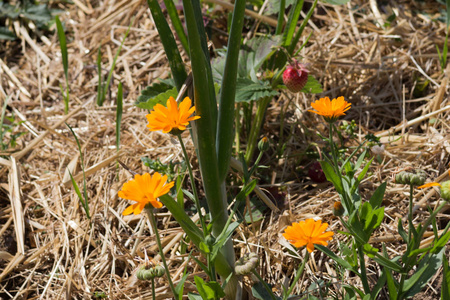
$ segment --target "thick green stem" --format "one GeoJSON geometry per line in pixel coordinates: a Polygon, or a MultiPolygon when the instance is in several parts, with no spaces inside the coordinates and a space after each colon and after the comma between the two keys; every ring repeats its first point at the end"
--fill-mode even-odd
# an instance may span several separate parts
{"type": "Polygon", "coordinates": [[[359,248],[358,246],[358,254],[360,262],[361,278],[365,294],[370,294],[370,288],[368,282],[366,268],[365,263],[365,259],[364,255],[363,248],[361,245],[359,248]]]}
{"type": "Polygon", "coordinates": [[[177,136],[180,142],[185,160],[186,161],[186,165],[188,169],[191,185],[191,187],[193,191],[194,199],[197,210],[202,228],[204,235],[206,232],[206,226],[201,209],[201,207],[195,183],[195,178],[194,178],[188,155],[183,141],[180,133],[177,136]]]}
{"type": "Polygon", "coordinates": [[[149,204],[145,206],[145,210],[149,218],[154,231],[159,251],[160,256],[163,263],[163,264],[169,284],[171,290],[174,295],[174,299],[178,299],[178,295],[176,291],[172,281],[170,272],[166,262],[165,257],[160,239],[159,233],[157,228],[156,221],[155,217],[153,213],[153,206],[150,205],[152,204],[149,204]]]}
{"type": "Polygon", "coordinates": [[[300,278],[300,277],[302,274],[307,261],[308,261],[310,253],[307,251],[302,263],[297,271],[296,275],[288,291],[283,296],[283,300],[289,299],[288,298],[292,292],[296,284],[300,278]]]}
{"type": "Polygon", "coordinates": [[[252,158],[257,145],[257,141],[261,127],[263,123],[266,110],[269,103],[272,98],[270,97],[262,98],[258,104],[256,115],[251,127],[250,133],[249,135],[247,147],[245,155],[245,160],[248,165],[252,158]]]}

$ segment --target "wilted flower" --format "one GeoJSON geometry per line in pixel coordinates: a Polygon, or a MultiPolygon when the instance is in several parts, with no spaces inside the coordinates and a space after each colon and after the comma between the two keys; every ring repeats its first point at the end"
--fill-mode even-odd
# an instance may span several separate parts
{"type": "Polygon", "coordinates": [[[255,253],[247,253],[239,259],[236,263],[235,268],[235,273],[238,275],[245,275],[251,273],[256,267],[258,263],[259,259],[258,255],[255,253]]]}
{"type": "Polygon", "coordinates": [[[136,174],[135,178],[123,184],[122,190],[117,193],[119,197],[137,202],[123,211],[122,215],[128,215],[132,213],[136,215],[141,213],[141,212],[147,204],[151,204],[154,208],[161,208],[163,204],[156,199],[165,194],[167,194],[174,185],[174,182],[166,183],[167,179],[166,175],[162,176],[159,172],[154,172],[153,178],[148,172],[142,175],[136,174]]]}
{"type": "Polygon", "coordinates": [[[330,231],[329,232],[325,232],[328,226],[328,223],[323,223],[319,220],[314,222],[314,219],[308,219],[298,223],[294,223],[286,228],[283,236],[293,245],[298,248],[307,245],[307,251],[311,253],[314,249],[314,244],[326,246],[329,245],[327,241],[331,240],[334,233],[330,231]]]}
{"type": "Polygon", "coordinates": [[[153,109],[150,113],[146,115],[148,122],[147,126],[150,131],[157,131],[161,130],[165,133],[170,132],[176,134],[181,132],[185,130],[190,121],[196,120],[200,118],[200,116],[191,116],[195,111],[195,106],[191,106],[191,99],[187,97],[178,105],[174,98],[170,97],[166,102],[167,108],[160,104],[156,104],[153,109]]]}
{"type": "Polygon", "coordinates": [[[333,215],[338,216],[338,217],[343,215],[345,211],[345,210],[341,202],[339,201],[335,201],[337,202],[334,202],[332,211],[333,213],[333,215]]]}
{"type": "Polygon", "coordinates": [[[344,111],[345,112],[351,108],[351,103],[346,102],[343,96],[336,98],[330,101],[329,97],[321,98],[310,105],[317,111],[309,110],[309,111],[323,116],[326,121],[330,123],[334,123],[339,116],[345,115],[344,111]]]}

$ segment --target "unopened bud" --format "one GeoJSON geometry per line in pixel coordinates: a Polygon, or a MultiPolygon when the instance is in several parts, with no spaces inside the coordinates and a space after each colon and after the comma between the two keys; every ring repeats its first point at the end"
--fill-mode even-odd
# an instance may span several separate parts
{"type": "Polygon", "coordinates": [[[161,265],[149,266],[144,264],[144,265],[139,266],[137,271],[136,273],[136,277],[140,280],[147,281],[152,279],[156,277],[161,277],[164,275],[165,271],[164,267],[160,266],[161,265]]]}
{"type": "Polygon", "coordinates": [[[259,142],[258,145],[258,149],[262,152],[263,152],[269,149],[269,141],[267,137],[263,137],[259,142]]]}
{"type": "Polygon", "coordinates": [[[338,216],[338,217],[343,215],[345,211],[344,207],[343,207],[341,202],[340,201],[336,201],[333,206],[332,213],[333,211],[333,215],[338,216]]]}
{"type": "Polygon", "coordinates": [[[395,176],[395,182],[399,184],[405,184],[415,186],[420,186],[424,184],[426,179],[426,174],[423,170],[417,169],[415,171],[411,171],[411,172],[407,171],[403,171],[399,173],[395,176]]]}
{"type": "Polygon", "coordinates": [[[258,255],[255,253],[248,253],[243,256],[236,262],[235,271],[236,275],[245,275],[251,273],[256,267],[258,263],[259,259],[258,255]]]}
{"type": "Polygon", "coordinates": [[[450,201],[450,181],[446,181],[442,183],[441,184],[440,190],[441,192],[441,198],[448,202],[450,201]]]}

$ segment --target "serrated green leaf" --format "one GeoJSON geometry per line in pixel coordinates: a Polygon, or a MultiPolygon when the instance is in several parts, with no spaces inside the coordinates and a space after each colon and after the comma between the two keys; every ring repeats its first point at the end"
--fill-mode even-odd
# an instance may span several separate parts
{"type": "Polygon", "coordinates": [[[47,23],[53,19],[53,18],[50,11],[47,6],[47,4],[41,4],[37,5],[33,5],[26,7],[24,11],[22,12],[23,16],[31,20],[42,23],[47,23]]]}
{"type": "Polygon", "coordinates": [[[312,76],[313,75],[308,75],[308,80],[307,82],[301,91],[301,92],[306,93],[316,94],[324,92],[322,86],[319,81],[312,76]]]}
{"type": "Polygon", "coordinates": [[[144,109],[152,110],[155,105],[157,104],[161,104],[165,106],[167,101],[170,97],[176,98],[178,93],[176,86],[171,88],[154,96],[155,90],[152,89],[148,87],[146,89],[142,91],[135,104],[138,107],[144,109]]]}
{"type": "Polygon", "coordinates": [[[268,97],[272,97],[278,95],[277,91],[272,89],[271,85],[266,81],[259,81],[255,82],[247,78],[238,78],[236,84],[236,102],[244,102],[257,101],[263,98],[268,97]]]}

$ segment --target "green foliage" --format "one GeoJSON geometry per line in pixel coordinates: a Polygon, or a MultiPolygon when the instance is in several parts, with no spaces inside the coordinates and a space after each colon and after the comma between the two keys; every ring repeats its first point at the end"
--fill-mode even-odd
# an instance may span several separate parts
{"type": "Polygon", "coordinates": [[[269,82],[265,81],[261,81],[257,80],[256,82],[250,79],[246,78],[238,78],[236,85],[236,102],[244,102],[257,101],[266,97],[272,97],[278,95],[278,92],[272,88],[269,82]]]}
{"type": "Polygon", "coordinates": [[[69,66],[68,59],[68,54],[65,33],[61,22],[60,21],[58,16],[56,16],[55,19],[60,46],[61,51],[62,61],[65,77],[65,83],[66,87],[65,92],[61,84],[61,91],[63,95],[64,101],[65,107],[64,105],[64,110],[65,114],[67,114],[69,109],[69,89],[68,70],[69,66]]]}
{"type": "Polygon", "coordinates": [[[194,276],[194,282],[195,280],[197,290],[201,296],[202,300],[212,300],[219,299],[226,296],[220,284],[214,281],[205,282],[204,280],[197,276],[194,276]]]}
{"type": "Polygon", "coordinates": [[[83,174],[83,193],[80,192],[80,190],[71,173],[69,169],[69,173],[71,180],[72,184],[80,201],[88,219],[90,219],[90,213],[88,200],[87,189],[86,179],[84,167],[84,163],[83,154],[81,150],[81,146],[77,136],[76,135],[71,126],[66,123],[67,128],[68,127],[75,139],[77,144],[80,156],[82,172],[83,174]]]}
{"type": "Polygon", "coordinates": [[[170,182],[176,177],[177,173],[184,173],[186,170],[187,166],[185,161],[179,162],[175,162],[171,160],[167,163],[162,163],[159,159],[153,160],[147,157],[141,157],[141,160],[145,166],[149,167],[150,169],[163,175],[167,175],[168,177],[168,181],[170,182]]]}
{"type": "MultiPolygon", "coordinates": [[[[39,1],[24,0],[22,1],[18,1],[13,5],[7,2],[0,2],[0,24],[12,24],[12,22],[17,21],[24,23],[33,22],[39,30],[48,31],[53,20],[53,16],[61,11],[59,10],[49,8],[48,2],[40,4],[39,1]]],[[[0,26],[0,40],[13,40],[17,38],[16,34],[7,27],[5,26],[0,26]]]]}
{"type": "MultiPolygon", "coordinates": [[[[281,0],[270,0],[272,1],[268,1],[267,4],[264,14],[270,15],[274,14],[278,14],[280,9],[280,4],[281,0]]],[[[295,0],[286,0],[285,3],[285,9],[287,8],[294,3],[295,0]]]]}
{"type": "Polygon", "coordinates": [[[15,129],[25,121],[19,121],[17,122],[13,112],[10,116],[6,116],[8,98],[6,98],[3,105],[1,113],[0,126],[0,146],[2,151],[7,150],[10,148],[14,148],[17,144],[17,139],[21,136],[25,134],[25,132],[15,132],[15,129]],[[9,122],[5,124],[5,118],[9,122]]]}
{"type": "Polygon", "coordinates": [[[307,82],[301,91],[301,92],[306,93],[316,94],[324,92],[322,86],[318,80],[311,75],[308,75],[308,80],[307,82]]]}
{"type": "Polygon", "coordinates": [[[450,273],[448,259],[445,255],[445,251],[442,255],[443,263],[443,279],[441,289],[441,299],[444,300],[450,300],[450,273]]]}
{"type": "Polygon", "coordinates": [[[142,90],[135,103],[136,106],[140,108],[145,109],[151,110],[157,104],[161,104],[165,106],[168,99],[172,97],[176,98],[178,93],[173,80],[169,79],[170,80],[160,80],[160,82],[154,83],[142,90]]]}
{"type": "MultiPolygon", "coordinates": [[[[271,295],[267,290],[263,284],[262,282],[258,281],[253,285],[251,290],[252,292],[253,297],[257,299],[264,300],[271,299],[271,295]]],[[[276,297],[277,300],[282,298],[280,298],[280,297],[276,297]]]]}
{"type": "Polygon", "coordinates": [[[342,5],[347,3],[351,0],[322,0],[325,2],[329,4],[336,5],[342,5]]]}

